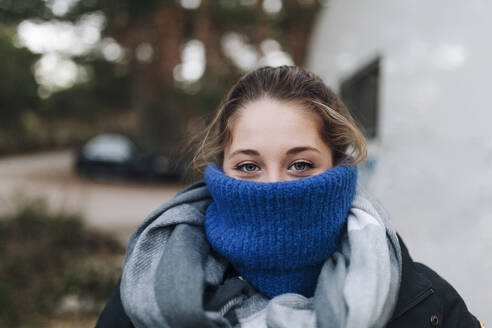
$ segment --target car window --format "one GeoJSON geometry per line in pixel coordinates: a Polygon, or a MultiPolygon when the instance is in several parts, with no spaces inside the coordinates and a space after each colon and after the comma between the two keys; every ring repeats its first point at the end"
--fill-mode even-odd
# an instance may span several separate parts
{"type": "Polygon", "coordinates": [[[103,134],[105,135],[100,135],[89,140],[86,145],[82,149],[82,153],[85,158],[91,160],[117,162],[124,162],[131,159],[133,152],[135,152],[137,148],[135,144],[128,138],[124,136],[115,134],[103,134]]]}

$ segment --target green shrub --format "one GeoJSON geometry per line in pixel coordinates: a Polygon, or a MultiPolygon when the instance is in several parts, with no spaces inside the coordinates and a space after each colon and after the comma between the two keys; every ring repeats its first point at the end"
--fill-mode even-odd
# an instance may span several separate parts
{"type": "Polygon", "coordinates": [[[121,273],[120,260],[124,248],[113,238],[100,232],[90,230],[83,225],[81,215],[76,213],[51,213],[43,199],[30,199],[19,206],[13,213],[0,215],[0,327],[13,327],[33,323],[40,323],[45,318],[68,311],[91,312],[99,311],[102,303],[108,299],[121,273]]]}

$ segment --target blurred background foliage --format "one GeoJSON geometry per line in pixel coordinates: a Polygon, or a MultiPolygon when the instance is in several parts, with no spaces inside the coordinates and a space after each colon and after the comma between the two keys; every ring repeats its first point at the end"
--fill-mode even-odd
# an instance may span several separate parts
{"type": "Polygon", "coordinates": [[[43,198],[28,199],[22,197],[17,199],[17,205],[11,213],[0,215],[0,327],[31,327],[52,326],[46,321],[50,318],[63,315],[74,315],[96,316],[113,291],[121,272],[122,257],[124,250],[118,241],[106,234],[85,228],[80,213],[51,212],[43,198]]]}
{"type": "Polygon", "coordinates": [[[324,5],[323,0],[151,0],[147,1],[125,0],[0,0],[0,84],[0,154],[79,145],[90,136],[102,132],[122,132],[132,137],[149,150],[164,153],[178,151],[186,135],[204,126],[202,118],[216,107],[224,93],[241,74],[259,65],[278,63],[303,65],[305,59],[311,30],[320,7],[324,5]]]}

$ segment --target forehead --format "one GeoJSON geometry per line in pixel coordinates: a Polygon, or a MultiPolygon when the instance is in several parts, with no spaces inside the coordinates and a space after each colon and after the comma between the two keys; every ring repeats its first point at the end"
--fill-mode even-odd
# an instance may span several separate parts
{"type": "Polygon", "coordinates": [[[247,143],[251,145],[257,143],[261,145],[269,142],[294,140],[298,142],[311,143],[317,143],[321,141],[320,135],[321,119],[314,111],[298,103],[275,100],[270,98],[264,98],[262,99],[250,102],[243,106],[239,111],[231,126],[231,144],[235,145],[247,143]]]}

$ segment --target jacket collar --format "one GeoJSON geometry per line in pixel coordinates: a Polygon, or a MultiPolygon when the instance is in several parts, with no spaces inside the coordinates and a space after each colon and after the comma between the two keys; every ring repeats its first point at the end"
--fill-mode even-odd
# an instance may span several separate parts
{"type": "Polygon", "coordinates": [[[402,276],[398,299],[393,315],[390,322],[398,318],[411,308],[433,293],[432,284],[430,280],[417,270],[405,244],[403,242],[400,236],[398,235],[402,256],[402,276]]]}

